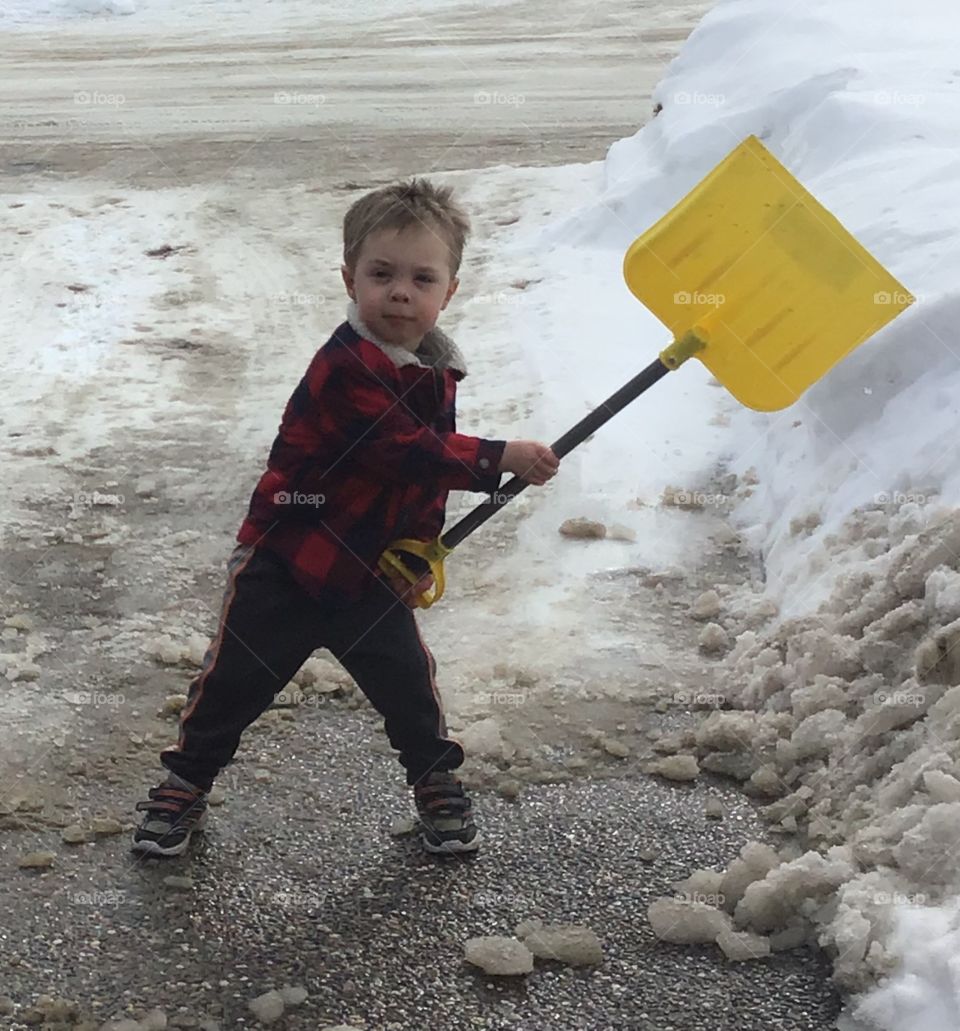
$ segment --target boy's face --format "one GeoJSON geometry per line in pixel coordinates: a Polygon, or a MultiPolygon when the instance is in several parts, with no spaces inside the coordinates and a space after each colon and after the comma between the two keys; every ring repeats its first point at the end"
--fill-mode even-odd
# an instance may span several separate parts
{"type": "Polygon", "coordinates": [[[415,351],[426,333],[434,327],[440,312],[445,308],[459,285],[458,279],[451,277],[448,248],[441,235],[423,226],[399,230],[391,229],[372,232],[364,239],[354,270],[343,264],[341,270],[348,294],[358,305],[360,318],[379,339],[415,351]]]}

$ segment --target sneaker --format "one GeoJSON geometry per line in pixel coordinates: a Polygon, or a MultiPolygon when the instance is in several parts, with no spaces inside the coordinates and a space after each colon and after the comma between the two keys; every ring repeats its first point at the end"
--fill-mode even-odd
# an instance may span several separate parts
{"type": "Polygon", "coordinates": [[[135,808],[148,813],[134,833],[132,850],[154,855],[165,856],[181,855],[186,851],[193,831],[202,829],[205,823],[207,806],[205,793],[197,789],[180,779],[168,778],[163,784],[149,790],[148,799],[137,803],[135,808]]]}
{"type": "Polygon", "coordinates": [[[450,771],[436,771],[429,774],[414,786],[415,803],[420,819],[421,841],[425,850],[432,853],[473,852],[479,847],[480,839],[478,828],[474,824],[470,799],[465,794],[461,783],[450,771]]]}

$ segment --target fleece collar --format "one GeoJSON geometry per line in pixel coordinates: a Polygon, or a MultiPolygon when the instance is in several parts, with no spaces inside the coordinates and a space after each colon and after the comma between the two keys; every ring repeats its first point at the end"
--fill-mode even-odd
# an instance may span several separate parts
{"type": "Polygon", "coordinates": [[[362,337],[378,346],[399,367],[407,365],[426,367],[449,368],[466,377],[467,369],[463,355],[452,339],[436,326],[427,333],[414,353],[399,345],[388,343],[378,338],[360,319],[357,303],[351,299],[347,307],[347,319],[351,327],[362,337]]]}

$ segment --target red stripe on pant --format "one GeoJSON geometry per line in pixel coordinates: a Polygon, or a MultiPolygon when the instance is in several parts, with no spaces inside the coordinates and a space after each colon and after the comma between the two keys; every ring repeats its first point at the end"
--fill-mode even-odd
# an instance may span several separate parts
{"type": "Polygon", "coordinates": [[[182,749],[184,742],[183,722],[191,715],[201,698],[204,684],[209,673],[215,665],[223,642],[229,610],[236,596],[236,581],[239,575],[246,567],[256,553],[254,548],[250,548],[245,555],[237,556],[238,547],[234,552],[228,563],[228,583],[223,595],[218,632],[214,640],[208,648],[204,657],[202,670],[196,681],[193,696],[180,714],[180,729],[175,750],[182,749]]]}

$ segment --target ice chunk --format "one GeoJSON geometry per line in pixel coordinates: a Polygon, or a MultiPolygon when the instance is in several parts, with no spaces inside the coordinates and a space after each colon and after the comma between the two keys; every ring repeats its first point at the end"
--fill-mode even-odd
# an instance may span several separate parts
{"type": "Polygon", "coordinates": [[[770,940],[766,937],[757,935],[747,932],[723,931],[716,937],[716,942],[729,961],[743,961],[762,958],[769,955],[771,951],[770,940]]]}
{"type": "Polygon", "coordinates": [[[756,842],[748,842],[741,850],[739,858],[732,861],[720,881],[719,892],[723,898],[720,904],[728,912],[733,914],[749,885],[754,882],[762,879],[782,862],[775,850],[764,844],[756,842]]]}
{"type": "Polygon", "coordinates": [[[953,776],[940,770],[933,769],[923,773],[922,777],[924,786],[936,802],[960,802],[960,780],[953,776]]]}
{"type": "Polygon", "coordinates": [[[713,712],[696,728],[696,741],[698,748],[708,751],[719,751],[726,752],[747,751],[752,750],[758,716],[752,712],[713,712]]]}
{"type": "Polygon", "coordinates": [[[847,726],[847,720],[844,713],[836,709],[827,709],[815,713],[803,720],[797,727],[790,739],[799,759],[827,755],[835,743],[842,735],[847,726]]]}
{"type": "Polygon", "coordinates": [[[676,899],[662,898],[652,902],[648,908],[648,918],[655,935],[660,939],[671,943],[686,944],[713,942],[723,930],[733,930],[730,915],[704,903],[676,899]]]}
{"type": "Polygon", "coordinates": [[[835,677],[828,677],[819,673],[811,683],[795,688],[790,695],[791,709],[798,722],[813,714],[827,709],[843,710],[849,701],[845,682],[835,677]]]}
{"type": "Polygon", "coordinates": [[[796,859],[777,866],[762,879],[749,884],[734,913],[735,924],[740,928],[749,927],[761,933],[777,930],[785,926],[797,915],[808,916],[832,894],[840,884],[852,877],[856,871],[850,849],[838,846],[830,849],[825,856],[815,851],[809,851],[796,859]]]}
{"type": "Polygon", "coordinates": [[[700,770],[696,757],[688,754],[678,754],[651,761],[645,767],[646,772],[658,775],[670,780],[681,781],[693,781],[699,774],[700,770]]]}
{"type": "Polygon", "coordinates": [[[924,603],[927,614],[941,623],[946,623],[960,618],[960,573],[948,567],[944,566],[934,570],[926,579],[924,587],[924,603]]]}
{"type": "Polygon", "coordinates": [[[691,605],[690,614],[695,620],[711,620],[718,616],[721,610],[720,596],[716,590],[711,589],[700,594],[691,605]]]}
{"type": "Polygon", "coordinates": [[[523,939],[523,943],[535,956],[545,959],[552,959],[572,965],[590,965],[602,963],[603,959],[602,945],[594,931],[584,925],[554,923],[542,925],[530,931],[523,939]]]}
{"type": "Polygon", "coordinates": [[[519,975],[529,973],[533,970],[534,955],[524,943],[514,938],[499,936],[482,936],[468,939],[465,945],[465,958],[467,962],[482,969],[488,974],[499,975],[519,975]]]}
{"type": "Polygon", "coordinates": [[[458,737],[468,754],[481,755],[501,759],[510,759],[516,749],[503,739],[498,721],[493,716],[473,722],[458,733],[458,737]]]}
{"type": "Polygon", "coordinates": [[[713,655],[722,654],[730,648],[731,643],[729,635],[721,625],[715,622],[710,622],[701,630],[698,640],[700,650],[704,653],[713,655]]]}
{"type": "Polygon", "coordinates": [[[921,882],[932,880],[943,882],[952,878],[960,851],[960,802],[936,804],[927,809],[919,823],[905,832],[901,841],[893,850],[894,859],[904,874],[921,882]]]}

